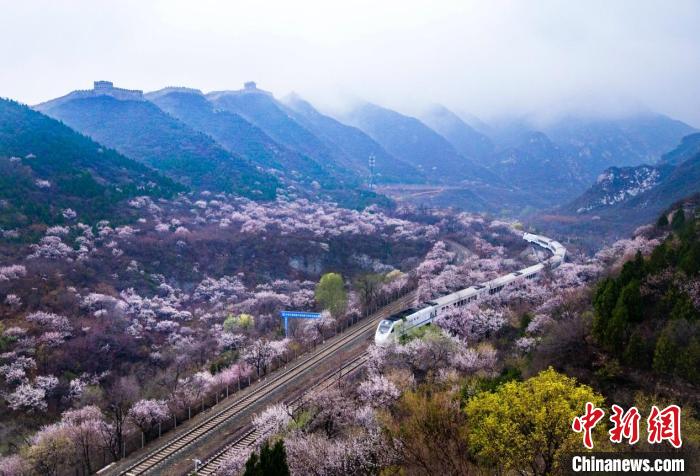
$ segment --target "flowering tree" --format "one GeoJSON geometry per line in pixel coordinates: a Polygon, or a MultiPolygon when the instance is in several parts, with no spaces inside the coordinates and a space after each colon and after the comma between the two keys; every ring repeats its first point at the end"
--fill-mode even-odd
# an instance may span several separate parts
{"type": "Polygon", "coordinates": [[[283,404],[277,404],[268,407],[262,412],[253,418],[253,425],[259,433],[258,440],[260,442],[267,440],[271,436],[283,431],[292,419],[292,412],[290,408],[283,404]]]}
{"type": "Polygon", "coordinates": [[[191,407],[201,403],[203,407],[203,399],[214,383],[214,377],[207,371],[200,371],[188,377],[179,380],[178,384],[171,398],[171,402],[178,409],[183,410],[186,408],[188,411],[188,417],[191,417],[191,407]]]}
{"type": "Polygon", "coordinates": [[[245,350],[242,355],[244,361],[253,366],[257,375],[265,374],[269,366],[275,358],[280,357],[286,350],[288,344],[288,340],[274,341],[270,341],[264,338],[260,338],[253,341],[245,350]]]}
{"type": "Polygon", "coordinates": [[[506,322],[503,311],[499,309],[488,308],[482,309],[473,303],[472,305],[455,308],[438,315],[435,322],[438,326],[470,343],[477,342],[492,335],[504,326],[506,322]]]}
{"type": "Polygon", "coordinates": [[[221,351],[232,350],[236,350],[242,347],[246,339],[245,335],[237,333],[229,332],[222,332],[217,339],[217,343],[218,347],[221,351]]]}
{"type": "Polygon", "coordinates": [[[312,342],[316,342],[319,340],[324,341],[324,334],[330,330],[335,328],[336,324],[336,321],[329,311],[323,311],[319,318],[303,320],[301,331],[302,337],[305,341],[312,342]]]}
{"type": "Polygon", "coordinates": [[[43,258],[48,259],[63,259],[72,257],[74,253],[73,249],[64,243],[59,236],[44,236],[37,245],[32,245],[33,253],[28,256],[29,259],[43,258]]]}
{"type": "Polygon", "coordinates": [[[304,406],[310,410],[311,417],[307,425],[308,431],[322,431],[327,437],[331,438],[336,436],[354,420],[354,413],[355,405],[353,401],[336,386],[325,389],[312,392],[307,398],[304,406]]]}
{"type": "Polygon", "coordinates": [[[217,402],[218,400],[218,393],[222,391],[222,389],[226,389],[226,397],[229,393],[229,388],[240,384],[241,379],[249,377],[252,373],[252,368],[245,363],[238,363],[226,368],[213,375],[212,382],[212,386],[217,392],[217,402]]]}
{"type": "Polygon", "coordinates": [[[93,473],[93,459],[95,450],[103,448],[111,431],[108,424],[104,420],[103,416],[99,408],[93,405],[89,405],[81,408],[64,412],[62,416],[61,422],[64,426],[66,434],[70,440],[77,458],[82,462],[83,466],[88,474],[93,473]]]}
{"type": "Polygon", "coordinates": [[[539,334],[543,332],[553,321],[548,315],[544,314],[536,314],[532,319],[525,330],[529,334],[539,334]]]}
{"type": "Polygon", "coordinates": [[[241,449],[226,455],[215,472],[216,476],[240,476],[245,468],[246,463],[250,456],[250,450],[241,449]]]}
{"type": "Polygon", "coordinates": [[[137,401],[129,410],[128,415],[131,420],[141,431],[145,433],[149,431],[157,425],[165,421],[169,418],[169,410],[165,400],[146,399],[137,401]]]}
{"type": "Polygon", "coordinates": [[[29,441],[30,445],[25,454],[29,465],[37,474],[63,474],[68,467],[77,463],[81,465],[88,474],[94,472],[94,459],[104,447],[106,437],[111,431],[109,426],[104,420],[101,411],[95,406],[86,406],[78,409],[69,410],[63,413],[60,420],[53,424],[42,427],[29,441]]]}
{"type": "Polygon", "coordinates": [[[417,268],[416,273],[418,277],[418,295],[417,300],[420,302],[426,301],[434,297],[439,291],[438,283],[434,283],[434,278],[441,273],[450,261],[454,258],[454,254],[449,252],[446,245],[443,241],[438,241],[417,268]]]}
{"type": "Polygon", "coordinates": [[[47,475],[53,475],[57,476],[64,473],[68,466],[76,461],[74,447],[66,424],[62,422],[58,422],[41,428],[30,440],[30,445],[26,452],[26,458],[30,467],[38,474],[47,475]]]}
{"type": "Polygon", "coordinates": [[[15,310],[20,307],[22,303],[22,299],[17,295],[13,293],[9,294],[7,294],[4,301],[6,305],[7,305],[14,310],[15,310]]]}
{"type": "Polygon", "coordinates": [[[28,471],[26,464],[23,460],[20,455],[15,454],[4,457],[0,457],[0,475],[5,476],[19,476],[27,473],[28,471]]]}
{"type": "Polygon", "coordinates": [[[596,258],[602,262],[609,265],[616,266],[623,262],[627,261],[633,257],[638,250],[644,255],[649,254],[661,242],[657,239],[649,239],[642,234],[631,239],[623,239],[619,240],[608,247],[602,249],[596,254],[596,258]]]}
{"type": "Polygon", "coordinates": [[[456,341],[453,352],[450,358],[451,365],[456,369],[469,374],[477,372],[484,372],[490,376],[496,370],[497,358],[497,353],[495,349],[488,345],[481,345],[476,348],[468,348],[465,343],[461,341],[456,341]]]}
{"type": "Polygon", "coordinates": [[[285,439],[285,447],[287,451],[287,461],[292,474],[301,474],[313,476],[351,476],[359,474],[375,474],[392,461],[379,431],[356,431],[353,435],[341,438],[331,439],[321,434],[308,434],[297,432],[285,439]]]}
{"type": "Polygon", "coordinates": [[[553,474],[562,455],[580,448],[581,444],[580,438],[571,429],[572,421],[587,401],[601,406],[604,398],[587,386],[578,384],[574,379],[559,374],[550,368],[522,382],[512,381],[501,386],[494,392],[483,392],[468,400],[463,411],[466,415],[470,430],[469,436],[471,444],[476,444],[478,456],[490,466],[506,474],[526,467],[531,474],[553,474]],[[547,414],[547,418],[540,417],[547,414]]]}
{"type": "Polygon", "coordinates": [[[47,407],[46,396],[46,392],[43,388],[26,383],[22,383],[12,392],[6,395],[5,398],[9,407],[13,410],[23,410],[28,413],[32,413],[36,411],[46,411],[47,407]]]}
{"type": "Polygon", "coordinates": [[[145,442],[145,434],[158,425],[164,422],[169,418],[170,414],[166,401],[162,400],[147,399],[136,402],[131,408],[128,413],[130,420],[142,431],[142,447],[145,442]]]}
{"type": "Polygon", "coordinates": [[[41,327],[62,333],[65,336],[69,336],[72,331],[72,327],[69,321],[65,316],[57,315],[57,314],[40,311],[29,314],[24,318],[27,322],[35,324],[41,327]]]}
{"type": "Polygon", "coordinates": [[[22,277],[26,276],[27,273],[25,265],[11,265],[9,266],[0,266],[0,282],[13,280],[22,277]]]}
{"type": "Polygon", "coordinates": [[[369,379],[361,383],[358,388],[358,396],[360,400],[376,408],[384,408],[388,406],[400,396],[400,391],[392,382],[382,375],[376,374],[372,374],[369,379]]]}
{"type": "Polygon", "coordinates": [[[0,373],[5,379],[8,384],[19,384],[27,381],[27,373],[36,369],[36,361],[31,357],[20,356],[12,355],[12,360],[8,363],[0,366],[0,373]]]}

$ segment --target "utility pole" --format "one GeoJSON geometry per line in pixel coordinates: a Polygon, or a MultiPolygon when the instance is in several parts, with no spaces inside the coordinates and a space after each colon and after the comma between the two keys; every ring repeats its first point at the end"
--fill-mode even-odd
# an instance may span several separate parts
{"type": "Polygon", "coordinates": [[[376,159],[374,154],[369,155],[369,169],[370,173],[369,180],[369,188],[372,189],[374,188],[374,172],[376,163],[376,159]]]}

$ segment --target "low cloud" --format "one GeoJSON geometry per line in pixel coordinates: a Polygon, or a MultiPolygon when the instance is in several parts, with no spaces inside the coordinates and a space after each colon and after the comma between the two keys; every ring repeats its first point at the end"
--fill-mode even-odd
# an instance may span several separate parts
{"type": "Polygon", "coordinates": [[[349,98],[362,98],[410,113],[433,103],[441,103],[457,111],[489,118],[505,115],[533,115],[545,118],[577,110],[589,114],[617,114],[646,109],[662,112],[700,126],[697,90],[700,78],[700,3],[692,0],[671,2],[634,0],[574,2],[468,1],[377,1],[333,2],[324,1],[220,2],[205,0],[197,2],[171,1],[99,3],[87,1],[0,1],[0,52],[3,62],[0,94],[33,104],[78,88],[88,88],[93,79],[109,79],[127,88],[157,89],[169,85],[187,85],[205,90],[234,89],[251,78],[280,97],[293,90],[328,108],[337,108],[349,98]]]}

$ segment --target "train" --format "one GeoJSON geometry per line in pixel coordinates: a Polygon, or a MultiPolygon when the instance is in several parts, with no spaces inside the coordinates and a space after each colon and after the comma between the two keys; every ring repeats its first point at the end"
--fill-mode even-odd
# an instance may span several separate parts
{"type": "Polygon", "coordinates": [[[558,242],[544,236],[524,232],[522,239],[547,250],[553,255],[546,260],[539,263],[499,277],[489,281],[468,287],[424,303],[420,306],[404,310],[380,321],[376,330],[374,339],[376,345],[384,345],[398,341],[399,337],[412,329],[429,324],[440,314],[452,308],[461,307],[478,300],[485,296],[499,293],[505,288],[528,279],[533,279],[546,268],[554,268],[558,266],[566,259],[566,248],[558,242]]]}

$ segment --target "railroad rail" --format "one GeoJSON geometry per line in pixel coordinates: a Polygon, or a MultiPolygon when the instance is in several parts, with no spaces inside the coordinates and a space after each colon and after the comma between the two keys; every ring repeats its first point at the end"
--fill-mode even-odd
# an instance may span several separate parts
{"type": "MultiPolygon", "coordinates": [[[[196,473],[191,473],[192,475],[203,476],[210,476],[214,475],[221,464],[224,461],[230,456],[241,451],[249,451],[255,446],[259,439],[259,432],[254,428],[249,425],[234,441],[230,443],[199,465],[196,473]]],[[[346,363],[338,370],[334,371],[324,379],[312,387],[307,393],[324,390],[334,385],[342,378],[354,372],[365,365],[370,356],[367,351],[352,360],[346,363]]],[[[293,413],[297,412],[301,406],[303,401],[303,394],[291,400],[293,401],[287,404],[291,407],[293,413]]]]}
{"type": "Polygon", "coordinates": [[[349,344],[372,335],[379,321],[385,317],[405,308],[415,299],[415,292],[411,292],[376,312],[364,320],[341,333],[329,339],[308,356],[292,362],[285,367],[270,374],[266,379],[251,386],[249,391],[242,395],[234,397],[232,402],[186,431],[173,437],[148,453],[118,474],[125,476],[135,476],[151,473],[158,467],[184,451],[191,448],[227,423],[239,416],[246,409],[252,405],[263,400],[334,355],[339,350],[349,344]]]}

